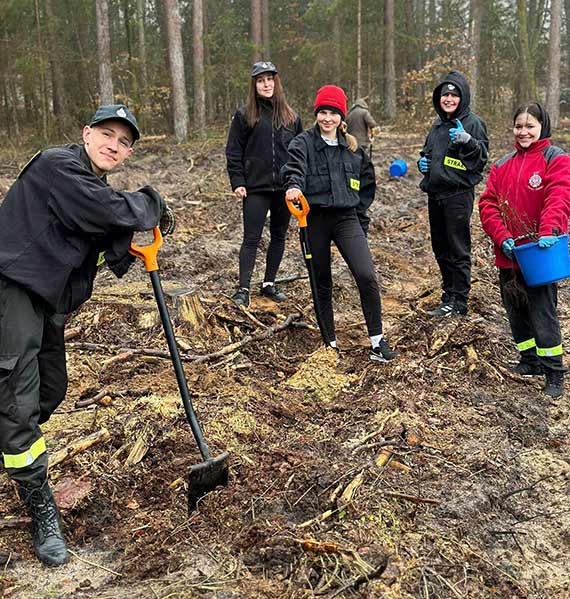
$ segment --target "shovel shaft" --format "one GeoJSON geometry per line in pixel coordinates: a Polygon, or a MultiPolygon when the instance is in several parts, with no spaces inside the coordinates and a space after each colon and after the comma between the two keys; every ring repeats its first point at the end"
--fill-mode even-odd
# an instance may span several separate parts
{"type": "Polygon", "coordinates": [[[204,460],[210,460],[210,452],[205,440],[194,410],[175,337],[159,275],[157,270],[149,272],[155,297],[158,307],[160,316],[175,372],[179,390],[188,421],[200,451],[204,460]]]}
{"type": "Polygon", "coordinates": [[[299,232],[301,248],[307,268],[315,313],[316,318],[323,341],[326,346],[330,346],[332,340],[329,334],[322,318],[322,314],[318,297],[316,278],[308,236],[307,227],[300,227],[299,232]]]}

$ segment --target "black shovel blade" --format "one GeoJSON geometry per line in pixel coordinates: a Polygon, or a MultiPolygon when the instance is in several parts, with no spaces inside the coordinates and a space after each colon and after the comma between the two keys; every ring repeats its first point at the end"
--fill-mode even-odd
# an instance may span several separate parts
{"type": "Polygon", "coordinates": [[[189,514],[196,509],[198,501],[205,495],[219,486],[227,486],[229,478],[228,453],[224,452],[218,456],[207,460],[199,464],[190,467],[188,475],[188,496],[189,514]]]}

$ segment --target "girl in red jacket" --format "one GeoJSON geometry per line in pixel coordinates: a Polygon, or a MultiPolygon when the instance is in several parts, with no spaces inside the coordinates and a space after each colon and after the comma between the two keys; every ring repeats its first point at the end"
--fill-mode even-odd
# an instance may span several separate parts
{"type": "Polygon", "coordinates": [[[563,390],[562,340],[557,312],[557,287],[555,283],[536,287],[527,287],[513,255],[513,247],[538,239],[539,248],[549,247],[557,241],[557,236],[567,232],[570,209],[570,157],[550,142],[550,119],[545,109],[538,102],[518,107],[514,115],[515,151],[505,156],[493,165],[484,191],[478,203],[483,229],[493,239],[495,251],[495,263],[499,268],[499,277],[502,300],[506,310],[513,336],[520,354],[520,361],[512,371],[522,375],[546,375],[545,393],[552,397],[561,397],[563,390]]]}

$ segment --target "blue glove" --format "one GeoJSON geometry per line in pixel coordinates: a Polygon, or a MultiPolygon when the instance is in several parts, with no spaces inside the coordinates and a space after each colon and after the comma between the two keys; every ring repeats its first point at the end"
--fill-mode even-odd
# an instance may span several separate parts
{"type": "Polygon", "coordinates": [[[515,246],[515,242],[514,242],[513,238],[507,238],[502,244],[502,250],[504,254],[507,258],[512,259],[513,257],[513,250],[515,246]]]}
{"type": "Polygon", "coordinates": [[[419,159],[418,163],[418,167],[421,173],[426,174],[429,172],[430,168],[430,164],[431,160],[424,156],[423,156],[419,159]]]}
{"type": "Polygon", "coordinates": [[[540,248],[547,248],[553,246],[558,241],[558,237],[556,236],[543,236],[538,239],[538,244],[540,248]]]}
{"type": "Polygon", "coordinates": [[[456,121],[457,127],[449,129],[449,135],[452,143],[465,144],[471,139],[471,135],[465,131],[461,122],[458,118],[456,121]]]}

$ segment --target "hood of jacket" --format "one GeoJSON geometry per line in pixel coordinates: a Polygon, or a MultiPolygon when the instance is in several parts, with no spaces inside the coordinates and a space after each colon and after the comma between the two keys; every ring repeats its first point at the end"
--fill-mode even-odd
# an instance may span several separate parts
{"type": "Polygon", "coordinates": [[[460,71],[451,71],[440,81],[433,91],[432,98],[434,109],[442,121],[449,121],[449,117],[441,107],[440,103],[441,93],[441,89],[444,84],[450,83],[456,86],[459,90],[461,94],[461,100],[459,105],[452,117],[454,119],[462,119],[470,113],[470,86],[465,76],[460,71]]]}
{"type": "Polygon", "coordinates": [[[363,98],[358,98],[360,99],[356,99],[356,100],[351,108],[351,110],[352,110],[359,107],[361,108],[368,109],[368,105],[365,99],[363,98]]]}

